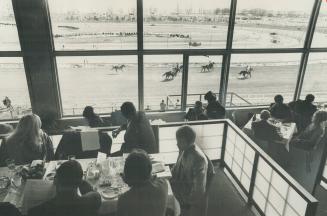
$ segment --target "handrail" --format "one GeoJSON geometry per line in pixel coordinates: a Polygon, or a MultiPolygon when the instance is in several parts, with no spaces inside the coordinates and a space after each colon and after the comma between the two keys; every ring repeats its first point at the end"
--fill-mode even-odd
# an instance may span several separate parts
{"type": "Polygon", "coordinates": [[[240,129],[230,120],[226,119],[227,124],[244,140],[249,144],[249,146],[261,156],[261,158],[265,160],[274,170],[275,171],[291,186],[295,189],[297,193],[301,195],[302,198],[309,202],[317,202],[317,199],[313,197],[310,193],[291,176],[276,162],[265,152],[255,143],[240,129]]]}

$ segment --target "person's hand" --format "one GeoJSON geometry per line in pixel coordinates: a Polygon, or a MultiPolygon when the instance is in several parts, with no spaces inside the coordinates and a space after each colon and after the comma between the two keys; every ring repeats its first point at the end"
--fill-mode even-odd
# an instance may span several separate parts
{"type": "Polygon", "coordinates": [[[112,134],[113,138],[116,138],[120,132],[120,131],[119,127],[118,129],[112,131],[112,134]]]}

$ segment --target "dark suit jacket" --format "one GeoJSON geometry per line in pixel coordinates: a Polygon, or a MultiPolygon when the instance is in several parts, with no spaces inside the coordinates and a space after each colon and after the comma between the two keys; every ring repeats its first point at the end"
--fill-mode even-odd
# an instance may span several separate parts
{"type": "Polygon", "coordinates": [[[168,185],[165,179],[155,179],[154,180],[150,180],[143,185],[139,186],[134,186],[128,191],[121,195],[118,200],[117,216],[163,216],[165,215],[168,199],[168,185]]]}
{"type": "Polygon", "coordinates": [[[217,101],[213,101],[215,102],[208,103],[207,107],[206,108],[206,113],[208,118],[211,119],[220,119],[225,117],[225,108],[217,101]]]}
{"type": "Polygon", "coordinates": [[[271,114],[272,117],[279,119],[286,119],[290,120],[291,118],[291,109],[287,106],[289,105],[283,104],[277,104],[275,103],[271,105],[269,110],[271,114]]]}
{"type": "Polygon", "coordinates": [[[156,141],[153,130],[144,112],[137,112],[136,116],[125,126],[126,130],[124,137],[124,142],[122,145],[121,150],[124,154],[125,153],[131,152],[134,148],[139,148],[144,150],[148,153],[155,153],[156,143],[156,141]]]}
{"type": "Polygon", "coordinates": [[[28,216],[96,216],[99,208],[101,204],[101,197],[99,193],[92,191],[92,187],[86,182],[84,180],[82,184],[79,188],[82,196],[66,196],[56,197],[38,206],[33,208],[28,211],[28,216]]]}
{"type": "Polygon", "coordinates": [[[263,120],[258,120],[260,121],[256,121],[252,122],[252,129],[256,138],[267,141],[272,141],[281,140],[283,139],[279,133],[277,127],[273,125],[268,122],[263,120]]]}

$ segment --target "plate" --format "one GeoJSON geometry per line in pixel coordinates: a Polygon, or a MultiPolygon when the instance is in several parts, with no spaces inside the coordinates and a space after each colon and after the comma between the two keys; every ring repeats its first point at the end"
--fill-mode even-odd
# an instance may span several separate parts
{"type": "Polygon", "coordinates": [[[51,172],[49,173],[45,176],[45,180],[53,181],[56,174],[55,172],[51,172]]]}
{"type": "Polygon", "coordinates": [[[118,193],[117,189],[112,188],[108,188],[101,192],[102,197],[106,199],[113,199],[117,197],[118,197],[119,193],[118,193]]]}

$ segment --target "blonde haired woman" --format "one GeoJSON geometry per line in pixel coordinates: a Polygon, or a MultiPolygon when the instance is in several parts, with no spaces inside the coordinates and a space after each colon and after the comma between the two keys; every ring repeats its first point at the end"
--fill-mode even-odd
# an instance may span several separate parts
{"type": "Polygon", "coordinates": [[[2,142],[0,149],[0,166],[6,166],[5,159],[13,159],[16,165],[22,164],[26,164],[30,163],[34,160],[40,159],[48,161],[54,159],[54,153],[53,146],[52,142],[49,137],[41,128],[41,121],[39,116],[35,114],[29,114],[22,117],[14,131],[6,138],[2,142]]]}

